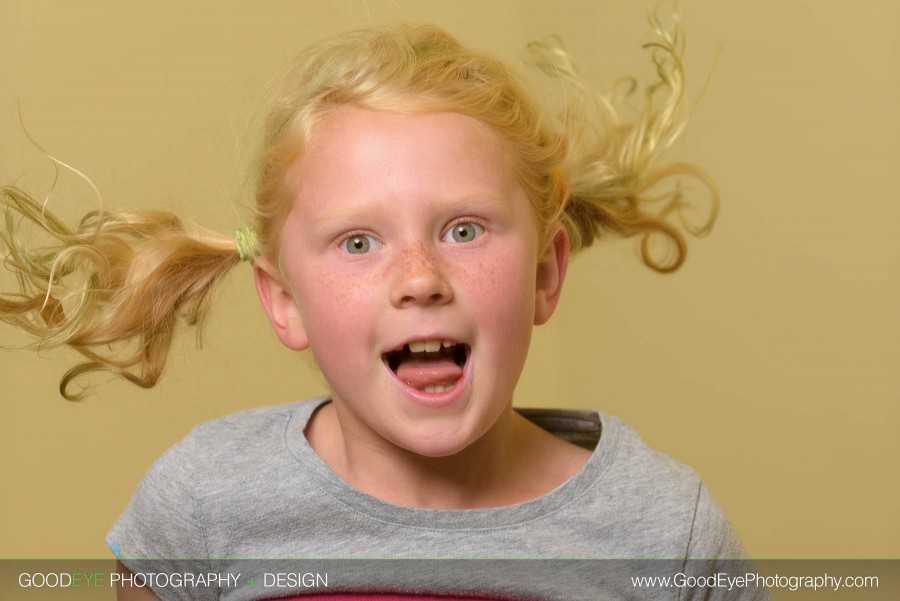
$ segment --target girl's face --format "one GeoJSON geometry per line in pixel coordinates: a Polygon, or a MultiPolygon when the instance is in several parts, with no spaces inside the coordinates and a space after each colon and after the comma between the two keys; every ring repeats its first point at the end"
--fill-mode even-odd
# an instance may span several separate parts
{"type": "Polygon", "coordinates": [[[281,236],[284,282],[274,266],[259,260],[255,270],[261,298],[279,338],[291,349],[309,348],[330,385],[345,439],[382,446],[387,443],[429,457],[452,456],[480,438],[507,412],[525,360],[533,324],[546,322],[554,310],[564,276],[568,249],[565,231],[558,227],[541,249],[529,200],[515,178],[502,145],[480,121],[457,113],[396,114],[342,105],[317,126],[306,152],[293,171],[295,196],[281,236]]]}

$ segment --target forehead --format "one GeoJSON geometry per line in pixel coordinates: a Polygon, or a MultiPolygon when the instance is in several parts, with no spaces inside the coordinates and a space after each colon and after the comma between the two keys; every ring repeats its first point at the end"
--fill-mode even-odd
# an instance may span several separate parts
{"type": "Polygon", "coordinates": [[[518,187],[506,149],[498,136],[486,125],[472,117],[453,112],[403,113],[377,111],[351,106],[340,106],[331,111],[313,129],[311,138],[293,173],[295,201],[311,200],[314,207],[321,207],[324,203],[349,202],[362,195],[368,198],[379,195],[409,198],[507,196],[514,193],[518,187]]]}

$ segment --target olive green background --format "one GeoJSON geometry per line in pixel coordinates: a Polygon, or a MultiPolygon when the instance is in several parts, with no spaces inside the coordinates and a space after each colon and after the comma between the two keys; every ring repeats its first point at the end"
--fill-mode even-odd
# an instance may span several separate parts
{"type": "MultiPolygon", "coordinates": [[[[696,468],[718,498],[752,554],[759,557],[900,557],[900,251],[898,41],[900,8],[892,2],[685,0],[689,102],[703,96],[673,157],[703,164],[722,188],[722,214],[711,237],[695,244],[682,271],[661,277],[640,266],[632,241],[601,244],[574,260],[560,309],[549,325],[539,328],[517,395],[517,404],[602,408],[631,422],[651,445],[696,468]]],[[[63,2],[8,0],[0,5],[0,182],[19,183],[42,196],[53,181],[52,165],[25,135],[93,178],[109,208],[170,208],[203,225],[229,231],[242,224],[246,167],[264,86],[301,47],[324,36],[368,22],[434,22],[476,46],[512,57],[528,39],[560,33],[592,82],[602,87],[624,74],[652,75],[641,43],[649,39],[650,0],[566,1],[461,0],[443,3],[377,0],[261,1],[63,2]]],[[[103,537],[150,462],[198,422],[244,408],[299,399],[325,391],[306,359],[279,347],[258,306],[247,265],[239,267],[220,289],[201,351],[190,334],[178,340],[165,381],[149,392],[110,382],[83,403],[67,403],[57,395],[57,381],[75,356],[67,352],[0,352],[2,494],[0,498],[0,557],[108,557],[103,537]]],[[[70,172],[61,174],[51,205],[72,218],[96,204],[89,188],[70,172]]],[[[23,338],[3,325],[0,344],[18,344],[23,338]]]]}

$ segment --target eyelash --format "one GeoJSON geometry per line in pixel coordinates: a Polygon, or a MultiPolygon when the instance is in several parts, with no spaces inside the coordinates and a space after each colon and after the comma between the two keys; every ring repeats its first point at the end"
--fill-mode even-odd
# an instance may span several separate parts
{"type": "Polygon", "coordinates": [[[452,236],[454,229],[462,225],[473,225],[476,231],[472,239],[464,242],[454,241],[458,244],[466,244],[479,237],[485,233],[485,228],[483,224],[479,222],[479,220],[469,217],[465,217],[458,219],[449,225],[444,231],[441,237],[444,241],[448,236],[452,236]]]}
{"type": "MultiPolygon", "coordinates": [[[[338,247],[349,254],[368,254],[371,250],[373,246],[380,246],[381,244],[375,237],[362,231],[355,231],[342,236],[338,241],[338,247]],[[356,253],[351,252],[349,244],[355,239],[365,239],[369,241],[369,247],[363,252],[356,253]]],[[[453,229],[463,225],[472,225],[476,230],[472,240],[476,239],[485,233],[485,227],[479,220],[469,217],[463,217],[456,220],[444,229],[441,235],[441,240],[449,242],[446,238],[452,235],[453,229]]],[[[472,241],[454,241],[458,244],[465,244],[472,241]]]]}
{"type": "Polygon", "coordinates": [[[366,254],[376,245],[380,245],[380,243],[373,235],[358,231],[349,233],[339,239],[338,243],[338,247],[349,254],[366,254]],[[349,245],[351,241],[358,238],[370,240],[369,246],[365,252],[355,253],[351,252],[349,245]]]}

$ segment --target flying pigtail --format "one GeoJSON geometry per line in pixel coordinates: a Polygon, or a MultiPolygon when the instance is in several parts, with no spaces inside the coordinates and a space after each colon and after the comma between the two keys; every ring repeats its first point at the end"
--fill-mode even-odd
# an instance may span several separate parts
{"type": "Polygon", "coordinates": [[[659,39],[643,46],[649,50],[656,70],[657,80],[645,89],[645,108],[634,121],[623,121],[618,108],[639,88],[633,79],[621,80],[608,95],[589,89],[569,55],[554,42],[534,42],[529,47],[528,60],[548,75],[561,81],[564,107],[560,121],[569,143],[569,153],[559,177],[565,191],[559,210],[559,218],[568,230],[571,250],[575,252],[590,245],[608,233],[624,237],[640,236],[641,255],[645,264],[659,272],[673,272],[684,262],[687,246],[683,231],[698,237],[709,234],[718,212],[718,193],[712,179],[699,167],[686,163],[662,163],[661,158],[679,136],[686,122],[680,116],[684,96],[683,37],[676,14],[668,29],[653,14],[650,20],[659,39]],[[706,200],[706,207],[695,206],[686,197],[686,184],[690,181],[699,185],[706,200]]]}
{"type": "Polygon", "coordinates": [[[81,377],[96,372],[110,372],[146,389],[155,385],[162,374],[178,324],[198,327],[198,338],[216,283],[241,260],[234,239],[207,231],[189,232],[176,215],[160,212],[90,212],[72,229],[17,187],[0,188],[0,209],[3,215],[0,243],[4,267],[14,275],[18,291],[0,294],[0,318],[36,338],[30,346],[39,350],[69,345],[86,359],[61,377],[60,392],[65,399],[76,400],[83,397],[85,386],[74,386],[81,377]]]}

